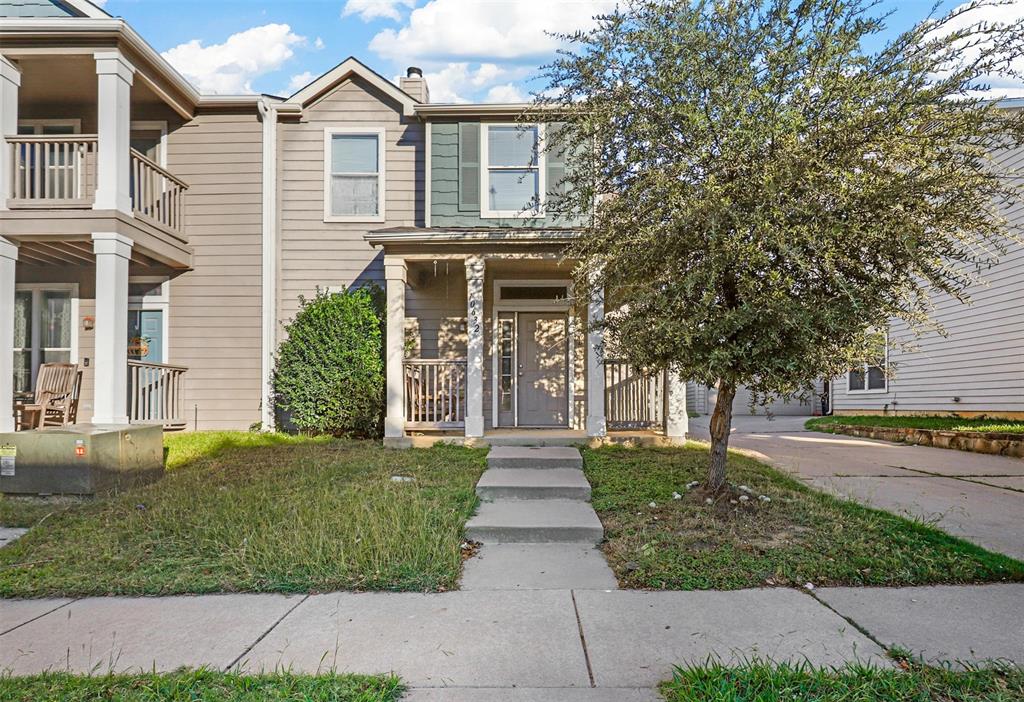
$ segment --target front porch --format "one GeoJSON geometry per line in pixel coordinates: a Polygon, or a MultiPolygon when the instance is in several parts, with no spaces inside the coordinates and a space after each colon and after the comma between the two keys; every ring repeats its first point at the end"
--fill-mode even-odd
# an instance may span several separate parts
{"type": "Polygon", "coordinates": [[[475,242],[429,241],[437,232],[401,232],[399,242],[381,232],[366,237],[384,245],[387,294],[387,410],[384,442],[397,446],[420,445],[443,441],[489,445],[556,445],[626,441],[647,445],[681,441],[686,435],[685,384],[660,375],[647,374],[618,360],[605,358],[603,334],[590,328],[590,321],[602,319],[606,309],[602,293],[587,301],[573,295],[572,276],[575,263],[562,259],[563,242],[531,238],[483,246],[475,242]]]}

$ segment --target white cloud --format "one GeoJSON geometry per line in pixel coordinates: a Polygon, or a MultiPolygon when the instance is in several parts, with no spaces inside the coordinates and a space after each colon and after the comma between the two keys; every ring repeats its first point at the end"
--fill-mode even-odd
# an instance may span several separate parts
{"type": "Polygon", "coordinates": [[[167,50],[162,55],[179,71],[197,86],[201,92],[226,94],[254,92],[251,83],[253,79],[278,69],[295,54],[292,48],[305,42],[305,38],[292,32],[288,24],[268,24],[249,29],[229,36],[224,43],[204,46],[200,40],[195,39],[167,50]]]}
{"type": "Polygon", "coordinates": [[[432,0],[412,11],[406,24],[397,30],[385,29],[375,35],[370,43],[370,49],[381,56],[396,61],[427,62],[489,60],[528,62],[536,63],[538,59],[546,60],[559,46],[559,42],[545,32],[555,31],[566,32],[593,26],[592,16],[614,9],[615,0],[496,0],[485,2],[478,0],[432,0]]]}
{"type": "Polygon", "coordinates": [[[502,85],[498,85],[490,88],[484,100],[485,102],[504,103],[511,103],[524,102],[526,98],[517,86],[512,83],[502,85]]]}
{"type": "Polygon", "coordinates": [[[291,77],[285,92],[289,95],[293,94],[314,80],[317,76],[310,71],[305,71],[291,77]]]}
{"type": "Polygon", "coordinates": [[[314,49],[321,50],[326,46],[322,38],[318,36],[314,41],[314,49]]]}
{"type": "MultiPolygon", "coordinates": [[[[1011,24],[1024,19],[1024,0],[1006,4],[984,4],[964,13],[946,25],[944,29],[950,32],[968,28],[980,22],[992,25],[999,24],[1011,24]]],[[[1024,57],[1019,56],[1010,62],[1008,70],[1000,75],[990,75],[982,77],[981,81],[991,86],[986,90],[971,91],[973,96],[989,99],[1024,97],[1024,82],[1017,76],[1024,76],[1024,57]]],[[[970,44],[970,40],[965,40],[966,48],[964,55],[965,61],[973,61],[979,55],[979,48],[970,44]]],[[[967,4],[955,8],[954,12],[966,8],[967,4]]]]}
{"type": "Polygon", "coordinates": [[[390,19],[396,21],[401,21],[400,7],[411,8],[415,6],[415,0],[347,0],[341,16],[358,15],[365,23],[379,18],[390,19]]]}

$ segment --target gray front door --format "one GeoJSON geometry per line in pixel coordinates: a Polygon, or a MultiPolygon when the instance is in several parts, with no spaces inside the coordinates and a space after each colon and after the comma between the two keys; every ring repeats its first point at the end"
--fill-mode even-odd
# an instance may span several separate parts
{"type": "Polygon", "coordinates": [[[563,427],[568,425],[568,349],[567,318],[564,313],[518,313],[518,375],[517,379],[518,421],[519,426],[554,427],[563,427]]]}

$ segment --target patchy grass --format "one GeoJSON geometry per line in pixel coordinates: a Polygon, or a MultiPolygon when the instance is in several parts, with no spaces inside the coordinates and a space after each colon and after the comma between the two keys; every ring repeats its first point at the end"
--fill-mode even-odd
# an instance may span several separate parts
{"type": "Polygon", "coordinates": [[[125,702],[262,702],[269,700],[280,702],[394,702],[401,697],[402,687],[398,679],[391,676],[323,675],[311,676],[285,673],[261,676],[252,676],[206,671],[182,671],[168,674],[85,676],[55,673],[29,677],[0,677],[0,702],[42,702],[51,700],[65,702],[98,702],[103,699],[125,702]]]}
{"type": "Polygon", "coordinates": [[[1024,580],[1024,563],[985,550],[929,526],[813,491],[801,483],[749,457],[729,454],[729,480],[752,490],[752,500],[732,504],[728,496],[708,506],[701,489],[686,490],[686,484],[703,479],[708,459],[708,448],[693,444],[681,449],[642,449],[615,446],[584,450],[585,472],[593,487],[592,503],[605,527],[605,553],[622,587],[679,590],[702,589],[734,589],[770,585],[911,585],[1024,580]],[[771,502],[759,501],[764,494],[771,502]]]}
{"type": "Polygon", "coordinates": [[[220,432],[168,436],[168,474],[155,484],[96,500],[63,502],[3,500],[0,505],[7,521],[34,527],[24,537],[0,551],[0,597],[26,597],[65,595],[196,593],[223,591],[307,592],[338,589],[432,591],[454,588],[461,570],[462,527],[477,505],[473,486],[484,468],[484,451],[441,445],[426,450],[388,451],[375,442],[287,437],[239,432],[220,432]],[[392,482],[393,474],[414,478],[411,482],[392,482]]]}
{"type": "Polygon", "coordinates": [[[893,428],[905,428],[981,432],[1024,433],[1024,421],[997,419],[974,418],[970,419],[957,417],[941,416],[829,416],[809,419],[805,424],[806,429],[818,431],[834,432],[844,425],[893,428]]]}
{"type": "Polygon", "coordinates": [[[819,702],[874,702],[878,700],[889,702],[1019,702],[1024,699],[1024,672],[1017,668],[999,667],[958,672],[908,664],[903,670],[887,669],[856,665],[839,669],[816,670],[804,664],[796,665],[755,662],[739,667],[727,667],[715,664],[677,669],[672,681],[661,685],[661,691],[667,702],[772,702],[810,701],[819,702]]]}

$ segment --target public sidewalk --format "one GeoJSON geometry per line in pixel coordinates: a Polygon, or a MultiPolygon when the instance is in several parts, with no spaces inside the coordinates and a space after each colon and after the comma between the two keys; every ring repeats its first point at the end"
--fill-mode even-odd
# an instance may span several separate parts
{"type": "Polygon", "coordinates": [[[859,588],[670,592],[587,590],[462,591],[438,594],[378,593],[333,593],[317,595],[235,594],[173,597],[0,600],[0,669],[19,675],[51,670],[99,673],[205,666],[221,669],[398,673],[412,690],[412,700],[611,700],[626,702],[657,699],[653,686],[670,677],[673,665],[706,660],[711,655],[730,662],[753,656],[831,666],[855,660],[890,666],[883,649],[896,644],[933,661],[978,662],[1002,658],[1024,664],[1024,584],[889,589],[859,588]]]}

